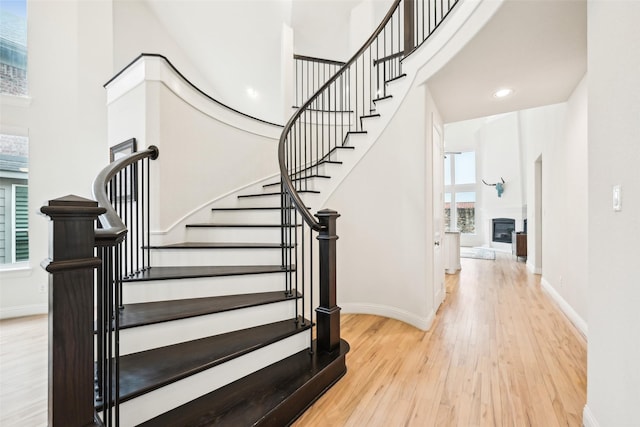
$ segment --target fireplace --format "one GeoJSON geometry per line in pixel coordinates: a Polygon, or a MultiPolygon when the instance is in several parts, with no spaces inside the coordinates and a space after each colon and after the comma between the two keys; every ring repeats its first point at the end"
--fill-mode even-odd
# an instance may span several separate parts
{"type": "Polygon", "coordinates": [[[494,218],[492,221],[493,225],[492,230],[493,230],[492,239],[493,242],[512,243],[512,232],[515,231],[515,220],[508,218],[494,218]]]}

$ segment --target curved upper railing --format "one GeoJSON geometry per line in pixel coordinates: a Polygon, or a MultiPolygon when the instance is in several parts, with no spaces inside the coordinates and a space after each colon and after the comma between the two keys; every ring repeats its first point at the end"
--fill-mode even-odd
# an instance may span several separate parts
{"type": "Polygon", "coordinates": [[[179,71],[167,57],[163,55],[155,53],[142,53],[124,67],[102,86],[106,88],[131,68],[142,59],[147,58],[159,58],[165,61],[171,70],[178,76],[190,87],[195,91],[213,103],[229,111],[244,117],[264,124],[278,127],[282,127],[282,124],[271,122],[251,115],[243,112],[226,104],[211,96],[198,87],[179,71]]]}
{"type": "Polygon", "coordinates": [[[395,0],[382,21],[358,51],[301,106],[285,125],[279,141],[278,152],[284,208],[294,207],[309,227],[318,232],[323,228],[307,208],[300,196],[301,192],[308,191],[310,179],[320,176],[320,166],[333,160],[336,151],[345,146],[350,134],[364,133],[363,120],[376,116],[376,102],[388,97],[386,90],[387,83],[403,76],[402,69],[402,59],[423,43],[437,28],[459,0],[395,0]]]}

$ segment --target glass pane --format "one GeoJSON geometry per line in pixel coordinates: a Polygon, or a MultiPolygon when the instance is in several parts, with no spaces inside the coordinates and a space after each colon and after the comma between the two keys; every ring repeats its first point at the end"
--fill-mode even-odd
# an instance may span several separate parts
{"type": "Polygon", "coordinates": [[[444,186],[451,185],[451,162],[452,156],[451,154],[447,154],[444,159],[444,186]]]}
{"type": "Polygon", "coordinates": [[[444,227],[445,231],[451,231],[451,193],[445,193],[444,196],[444,216],[443,214],[444,227]]]}
{"type": "Polygon", "coordinates": [[[0,92],[6,94],[19,96],[23,96],[27,95],[27,31],[26,0],[14,0],[10,1],[0,1],[0,80],[0,92]]]}
{"type": "Polygon", "coordinates": [[[475,210],[476,192],[462,192],[460,193],[456,193],[456,214],[457,220],[456,222],[458,231],[464,233],[475,234],[475,210]]]}
{"type": "Polygon", "coordinates": [[[463,152],[465,153],[455,154],[455,185],[464,184],[474,184],[476,180],[475,152],[463,152]]]}
{"type": "Polygon", "coordinates": [[[27,229],[22,231],[16,231],[15,254],[16,262],[28,261],[29,257],[28,240],[28,233],[27,229]]]}
{"type": "Polygon", "coordinates": [[[28,260],[28,138],[23,136],[0,134],[0,264],[9,264],[14,261],[23,261],[28,260]]]}

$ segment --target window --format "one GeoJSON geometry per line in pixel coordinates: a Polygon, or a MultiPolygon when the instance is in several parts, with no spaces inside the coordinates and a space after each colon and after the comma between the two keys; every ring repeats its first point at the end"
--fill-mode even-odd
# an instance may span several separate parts
{"type": "Polygon", "coordinates": [[[29,257],[28,200],[28,137],[0,134],[0,264],[9,264],[28,261],[29,257]]]}
{"type": "Polygon", "coordinates": [[[28,261],[29,257],[28,224],[28,187],[25,185],[13,185],[13,191],[14,201],[13,206],[14,210],[13,221],[13,262],[28,261]]]}
{"type": "Polygon", "coordinates": [[[444,161],[445,203],[445,207],[444,218],[446,231],[457,231],[468,234],[475,234],[476,180],[475,152],[464,152],[462,153],[451,153],[447,154],[444,161]]]}
{"type": "Polygon", "coordinates": [[[25,96],[28,94],[27,81],[27,21],[26,0],[2,0],[0,3],[0,93],[17,96],[25,96]]]}

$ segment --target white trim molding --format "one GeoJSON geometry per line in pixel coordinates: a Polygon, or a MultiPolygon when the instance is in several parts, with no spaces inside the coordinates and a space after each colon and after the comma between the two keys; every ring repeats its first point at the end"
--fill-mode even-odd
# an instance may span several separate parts
{"type": "Polygon", "coordinates": [[[586,322],[556,290],[543,276],[541,279],[541,286],[554,301],[561,310],[579,331],[585,338],[588,338],[588,326],[586,322]]]}
{"type": "Polygon", "coordinates": [[[34,304],[30,305],[24,305],[20,306],[8,307],[0,309],[0,320],[5,319],[28,316],[34,315],[47,314],[48,312],[48,304],[34,304]]]}
{"type": "Polygon", "coordinates": [[[421,330],[426,331],[430,329],[435,319],[435,316],[433,311],[426,317],[421,317],[409,312],[393,307],[375,304],[365,303],[341,303],[340,305],[342,313],[355,314],[368,314],[391,318],[398,320],[413,326],[421,330]]]}
{"type": "Polygon", "coordinates": [[[586,427],[600,427],[600,425],[596,419],[593,413],[588,406],[589,405],[585,405],[583,412],[583,426],[586,427]]]}
{"type": "Polygon", "coordinates": [[[543,273],[542,272],[541,268],[537,267],[535,267],[535,265],[529,261],[527,261],[526,264],[526,266],[529,272],[533,273],[531,274],[535,274],[539,275],[543,273]]]}

